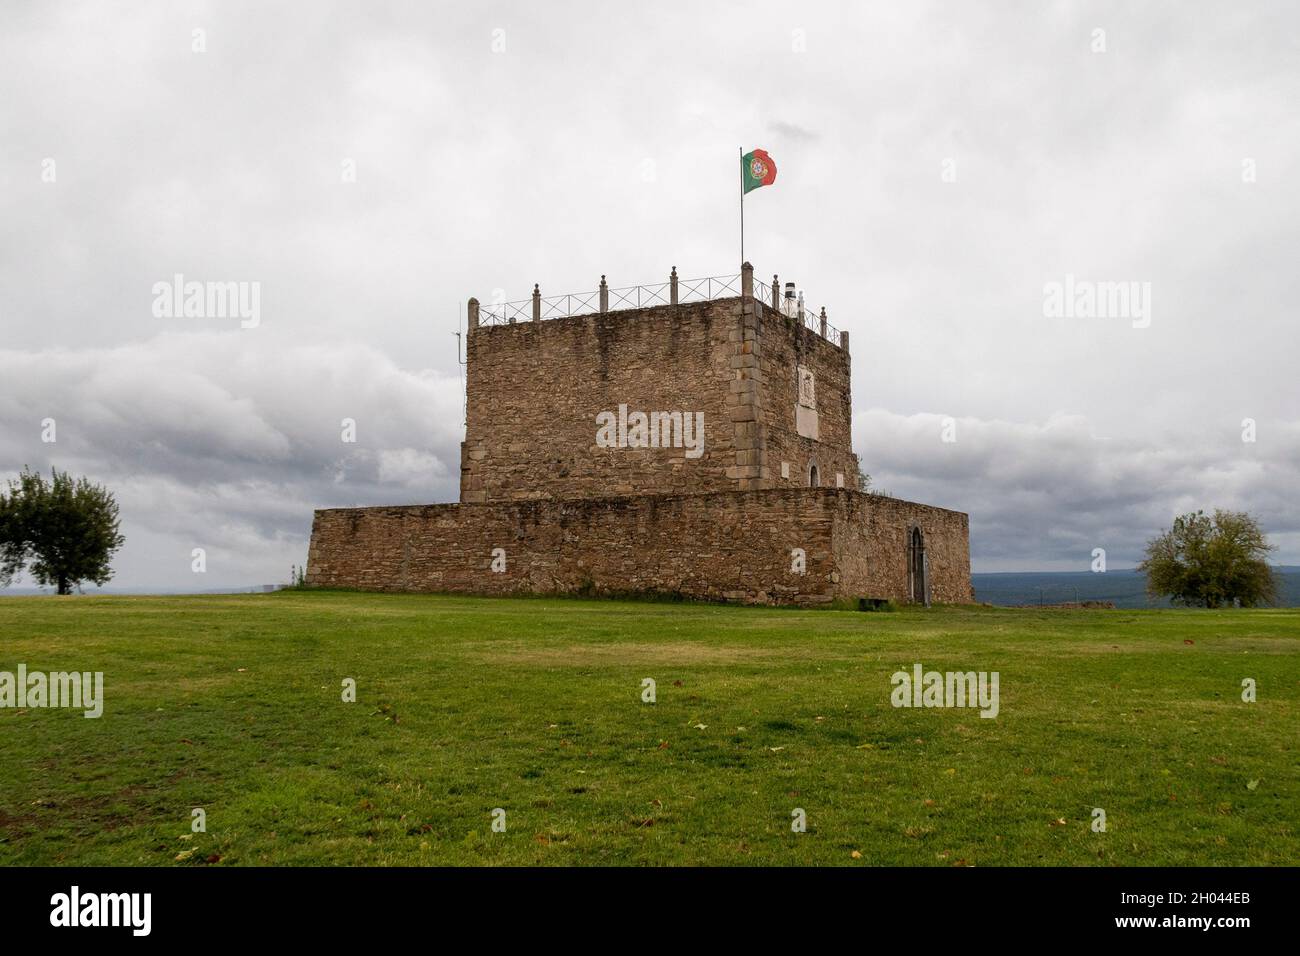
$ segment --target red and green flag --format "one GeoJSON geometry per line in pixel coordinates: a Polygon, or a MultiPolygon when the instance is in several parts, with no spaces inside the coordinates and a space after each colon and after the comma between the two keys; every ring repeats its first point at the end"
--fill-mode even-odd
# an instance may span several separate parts
{"type": "Polygon", "coordinates": [[[761,149],[756,149],[742,156],[742,175],[743,193],[774,183],[777,172],[776,165],[768,153],[761,149]]]}

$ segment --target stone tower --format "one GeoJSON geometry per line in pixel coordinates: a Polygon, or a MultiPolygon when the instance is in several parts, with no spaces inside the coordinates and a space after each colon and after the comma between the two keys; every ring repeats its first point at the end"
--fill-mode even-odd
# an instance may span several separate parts
{"type": "Polygon", "coordinates": [[[315,513],[307,574],[309,584],[383,590],[512,593],[666,594],[695,599],[809,605],[876,599],[962,602],[971,600],[967,515],[859,491],[852,447],[849,337],[806,309],[792,285],[756,285],[748,262],[739,275],[680,281],[674,269],[665,282],[613,290],[603,277],[597,291],[545,297],[537,286],[529,300],[486,306],[469,299],[466,436],[461,449],[460,504],[319,510],[315,513]]]}
{"type": "Polygon", "coordinates": [[[504,309],[490,314],[471,299],[467,363],[467,421],[462,453],[461,501],[468,503],[646,494],[673,494],[821,486],[857,488],[857,460],[851,449],[851,405],[848,336],[829,327],[824,315],[806,314],[793,296],[784,304],[777,280],[753,294],[752,269],[746,264],[736,296],[659,304],[538,321],[512,322],[504,309]],[[598,418],[610,415],[624,433],[627,418],[640,414],[650,419],[649,444],[598,441],[598,418]],[[681,419],[704,424],[693,449],[659,439],[678,433],[681,419]]]}

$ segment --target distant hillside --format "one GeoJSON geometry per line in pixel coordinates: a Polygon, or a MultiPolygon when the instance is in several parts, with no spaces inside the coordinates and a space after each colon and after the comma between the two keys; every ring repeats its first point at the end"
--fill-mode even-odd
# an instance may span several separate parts
{"type": "MultiPolygon", "coordinates": [[[[971,574],[976,600],[1000,606],[1031,604],[1054,604],[1076,601],[1109,601],[1122,608],[1169,607],[1169,601],[1151,602],[1145,594],[1145,576],[1135,570],[1118,570],[1103,573],[1081,572],[1020,572],[971,574]]],[[[1283,606],[1300,607],[1300,566],[1279,566],[1277,570],[1282,581],[1280,598],[1283,606]]]]}

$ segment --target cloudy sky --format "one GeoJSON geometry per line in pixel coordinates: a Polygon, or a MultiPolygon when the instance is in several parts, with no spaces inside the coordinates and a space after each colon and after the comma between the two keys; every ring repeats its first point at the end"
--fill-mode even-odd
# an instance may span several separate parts
{"type": "Polygon", "coordinates": [[[204,589],[284,580],[305,557],[313,507],[456,500],[463,384],[454,339],[467,297],[590,290],[605,273],[614,286],[737,272],[737,147],[766,147],[779,165],[778,181],[746,202],[746,253],[760,276],[795,280],[853,339],[855,448],[877,485],[896,495],[970,512],[974,570],[1085,569],[1100,546],[1114,568],[1135,564],[1146,539],[1184,510],[1234,506],[1260,515],[1283,563],[1300,564],[1298,345],[1300,13],[1293,3],[576,3],[8,3],[0,19],[0,474],[53,464],[107,483],[119,496],[126,538],[114,586],[204,589]],[[258,319],[156,315],[154,284],[185,278],[261,284],[258,319]],[[1143,315],[1051,315],[1044,287],[1074,283],[1149,282],[1150,306],[1143,315]],[[206,548],[209,570],[199,585],[190,567],[192,548],[206,548]],[[357,442],[340,441],[341,419],[357,421],[357,442]]]}

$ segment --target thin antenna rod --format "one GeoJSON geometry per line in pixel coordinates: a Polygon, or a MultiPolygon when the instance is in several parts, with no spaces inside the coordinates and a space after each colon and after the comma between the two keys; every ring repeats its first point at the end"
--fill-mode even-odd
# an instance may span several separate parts
{"type": "Polygon", "coordinates": [[[464,360],[461,359],[462,334],[460,330],[461,314],[459,302],[457,309],[458,317],[458,328],[454,334],[457,339],[457,362],[461,366],[460,373],[462,384],[462,428],[467,426],[467,410],[468,400],[466,379],[467,351],[464,360]]]}

